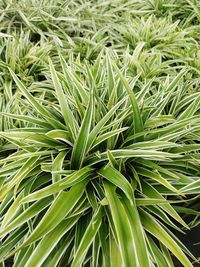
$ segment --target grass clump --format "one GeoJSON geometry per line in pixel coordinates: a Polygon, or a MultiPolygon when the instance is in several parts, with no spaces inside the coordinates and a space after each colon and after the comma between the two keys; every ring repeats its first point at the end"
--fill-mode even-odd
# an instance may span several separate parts
{"type": "Polygon", "coordinates": [[[199,7],[195,1],[183,1],[181,7],[174,1],[169,1],[168,5],[160,1],[36,1],[2,1],[0,7],[2,14],[0,20],[0,92],[1,96],[0,119],[0,165],[0,236],[1,240],[0,259],[2,267],[11,258],[15,267],[24,266],[70,266],[74,267],[85,266],[165,267],[174,266],[173,256],[185,267],[192,266],[197,260],[188,249],[175,235],[176,230],[182,233],[199,224],[198,198],[199,192],[199,118],[199,41],[197,36],[199,7]],[[187,214],[194,216],[188,219],[187,214]]]}

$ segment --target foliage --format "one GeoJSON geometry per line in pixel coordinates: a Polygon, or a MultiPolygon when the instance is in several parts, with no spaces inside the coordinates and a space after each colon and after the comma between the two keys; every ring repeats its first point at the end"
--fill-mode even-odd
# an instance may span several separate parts
{"type": "Polygon", "coordinates": [[[200,187],[199,179],[200,163],[200,144],[199,81],[200,63],[199,35],[195,34],[199,31],[200,7],[198,1],[164,1],[160,0],[126,1],[107,1],[12,0],[0,2],[0,147],[0,236],[1,240],[0,255],[1,267],[9,259],[14,259],[13,267],[59,266],[126,267],[174,266],[172,254],[186,267],[193,266],[192,262],[197,261],[188,249],[175,237],[174,231],[183,232],[199,224],[198,206],[200,187]],[[187,224],[184,220],[188,214],[195,218],[187,224]]]}

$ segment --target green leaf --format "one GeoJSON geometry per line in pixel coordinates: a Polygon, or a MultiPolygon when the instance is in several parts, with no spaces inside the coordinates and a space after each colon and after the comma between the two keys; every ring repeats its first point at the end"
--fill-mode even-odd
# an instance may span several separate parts
{"type": "Polygon", "coordinates": [[[51,185],[45,187],[30,194],[26,196],[22,199],[22,203],[24,203],[34,201],[57,193],[74,185],[88,180],[87,178],[90,177],[92,170],[90,167],[86,167],[74,172],[65,178],[60,180],[56,182],[51,185]]]}
{"type": "Polygon", "coordinates": [[[55,247],[64,234],[69,231],[77,221],[77,217],[75,217],[68,219],[64,220],[57,225],[52,231],[43,237],[43,238],[36,247],[26,263],[25,266],[26,267],[32,266],[37,267],[41,266],[42,264],[51,252],[55,247]]]}
{"type": "Polygon", "coordinates": [[[100,225],[101,227],[102,217],[102,212],[101,208],[98,208],[98,209],[94,214],[89,225],[86,230],[85,233],[81,239],[80,245],[79,246],[75,254],[71,267],[77,267],[81,266],[83,262],[87,252],[99,229],[100,225]]]}
{"type": "MultiPolygon", "coordinates": [[[[52,164],[52,172],[55,172],[61,170],[63,165],[64,159],[66,155],[66,151],[61,151],[63,152],[60,152],[56,158],[54,160],[52,164]]],[[[53,173],[52,176],[53,176],[52,178],[54,183],[61,180],[61,175],[59,174],[53,173]]]]}
{"type": "Polygon", "coordinates": [[[64,191],[60,192],[40,222],[28,238],[23,244],[22,247],[26,246],[39,239],[43,236],[48,233],[52,230],[66,217],[76,204],[81,197],[83,193],[85,188],[86,182],[82,182],[77,185],[75,185],[67,192],[64,191]]]}
{"type": "Polygon", "coordinates": [[[38,161],[39,157],[30,157],[25,163],[19,170],[12,179],[12,180],[3,186],[0,190],[0,200],[2,200],[9,191],[15,186],[17,187],[15,189],[16,191],[18,186],[24,178],[26,178],[29,173],[39,164],[38,161]]]}
{"type": "Polygon", "coordinates": [[[46,117],[50,117],[50,115],[44,107],[40,104],[38,102],[28,91],[23,84],[12,70],[12,69],[9,68],[10,73],[13,79],[18,87],[22,93],[28,100],[30,103],[42,116],[46,117]]]}
{"type": "Polygon", "coordinates": [[[139,174],[145,177],[151,178],[152,179],[163,185],[167,188],[174,192],[178,193],[176,194],[180,194],[182,193],[173,186],[164,178],[158,173],[156,173],[145,168],[139,167],[136,168],[136,169],[139,174]]]}
{"type": "Polygon", "coordinates": [[[48,132],[47,131],[46,136],[47,136],[53,139],[63,141],[70,145],[70,146],[74,146],[73,145],[70,141],[69,131],[68,133],[68,131],[60,130],[53,130],[48,132]]]}
{"type": "Polygon", "coordinates": [[[196,181],[195,181],[191,183],[190,184],[183,187],[182,187],[180,191],[182,192],[186,192],[187,194],[187,192],[195,190],[196,194],[197,193],[199,192],[200,194],[200,181],[198,180],[196,181]]]}
{"type": "MultiPolygon", "coordinates": [[[[128,83],[126,79],[116,65],[115,64],[115,68],[117,72],[121,82],[122,82],[126,90],[129,95],[131,101],[133,112],[133,120],[135,128],[135,133],[138,133],[143,131],[144,130],[143,125],[143,123],[140,110],[138,106],[138,104],[134,94],[128,83]]],[[[143,139],[144,138],[140,137],[137,139],[142,141],[143,139]]],[[[139,77],[138,75],[135,79],[135,83],[139,77]]]]}
{"type": "Polygon", "coordinates": [[[68,104],[66,96],[64,93],[62,89],[62,86],[57,75],[56,71],[50,58],[49,59],[49,63],[52,79],[56,93],[59,103],[60,104],[63,117],[70,133],[71,140],[74,140],[77,134],[77,129],[78,127],[76,121],[70,108],[68,104]]]}
{"type": "Polygon", "coordinates": [[[3,115],[17,120],[21,120],[27,122],[37,125],[44,127],[48,128],[47,129],[51,128],[50,124],[45,121],[41,119],[30,116],[22,115],[15,114],[5,113],[0,113],[3,115]]]}
{"type": "MultiPolygon", "coordinates": [[[[134,149],[136,150],[128,149],[118,149],[114,150],[109,150],[116,159],[123,158],[135,158],[139,157],[144,158],[156,159],[161,161],[165,161],[171,158],[178,158],[182,156],[178,154],[173,154],[171,153],[158,151],[152,150],[144,150],[134,149]]],[[[88,157],[86,163],[91,165],[104,161],[108,160],[108,157],[107,152],[102,152],[104,153],[100,153],[93,156],[88,157]]]]}
{"type": "Polygon", "coordinates": [[[95,126],[92,130],[89,135],[87,146],[87,151],[89,150],[95,141],[97,136],[103,127],[108,121],[115,113],[120,106],[125,102],[126,98],[124,96],[124,98],[120,100],[117,104],[108,111],[105,115],[95,126]]]}
{"type": "Polygon", "coordinates": [[[159,248],[157,244],[155,244],[155,243],[148,235],[148,242],[149,244],[153,255],[152,255],[154,260],[157,264],[158,266],[167,267],[175,267],[173,266],[168,266],[164,257],[159,248]]]}
{"type": "Polygon", "coordinates": [[[155,205],[164,204],[168,203],[167,202],[167,200],[163,199],[147,198],[137,198],[135,199],[137,206],[155,205]]]}
{"type": "Polygon", "coordinates": [[[76,140],[73,148],[71,162],[71,168],[73,169],[77,169],[81,168],[83,161],[84,160],[87,146],[89,134],[91,126],[93,113],[94,105],[94,98],[93,93],[91,90],[90,100],[81,126],[76,140]]]}
{"type": "Polygon", "coordinates": [[[23,212],[16,217],[10,222],[4,226],[1,227],[0,232],[0,236],[3,236],[14,230],[16,228],[27,222],[32,218],[37,215],[43,210],[50,205],[53,199],[52,197],[47,197],[49,198],[45,198],[36,202],[28,208],[23,212]]]}
{"type": "Polygon", "coordinates": [[[1,245],[0,250],[0,261],[1,261],[6,258],[8,254],[11,253],[18,243],[19,242],[23,239],[27,232],[28,228],[23,226],[21,227],[9,235],[9,236],[3,244],[1,245]]]}
{"type": "Polygon", "coordinates": [[[60,59],[61,61],[62,69],[66,79],[69,84],[69,87],[74,86],[76,87],[78,92],[81,96],[82,99],[85,104],[88,104],[89,97],[88,96],[82,85],[78,80],[75,75],[70,69],[67,64],[62,54],[59,54],[60,59]]]}
{"type": "Polygon", "coordinates": [[[52,79],[56,93],[61,109],[63,117],[70,133],[72,135],[70,135],[72,140],[74,139],[77,133],[77,127],[76,121],[70,108],[68,104],[66,96],[63,91],[62,88],[62,86],[57,75],[56,71],[50,58],[49,59],[49,63],[51,74],[52,79]]]}
{"type": "MultiPolygon", "coordinates": [[[[146,182],[142,181],[142,186],[143,194],[150,198],[155,198],[163,200],[166,200],[155,188],[146,182]]],[[[178,214],[170,204],[171,203],[167,202],[164,204],[158,204],[159,206],[173,218],[178,222],[182,224],[182,225],[188,229],[190,229],[189,228],[182,218],[178,215],[178,214]]]]}
{"type": "MultiPolygon", "coordinates": [[[[10,222],[17,212],[19,210],[20,206],[20,202],[23,197],[23,192],[21,192],[13,202],[9,208],[8,209],[5,215],[3,220],[2,221],[0,230],[2,227],[2,229],[5,228],[6,225],[10,222]]],[[[0,236],[1,234],[1,229],[0,231],[0,236]]]]}
{"type": "Polygon", "coordinates": [[[179,260],[183,265],[185,267],[192,267],[192,265],[191,263],[183,252],[182,250],[174,240],[162,227],[158,221],[146,212],[145,211],[141,211],[141,217],[142,223],[147,231],[149,232],[165,245],[179,260]]]}
{"type": "Polygon", "coordinates": [[[148,266],[150,267],[150,261],[148,253],[147,245],[146,243],[144,230],[141,223],[140,219],[135,203],[132,203],[129,199],[125,198],[122,198],[120,201],[122,202],[128,217],[129,217],[129,220],[131,227],[133,239],[137,261],[137,266],[148,266]]]}
{"type": "Polygon", "coordinates": [[[93,149],[100,144],[106,140],[118,134],[119,134],[128,129],[128,127],[124,127],[122,128],[121,128],[107,132],[97,137],[93,144],[94,145],[90,148],[93,149]]]}
{"type": "Polygon", "coordinates": [[[114,168],[110,166],[108,166],[101,168],[98,172],[98,174],[102,176],[119,188],[121,189],[130,200],[133,200],[133,191],[131,186],[127,179],[118,171],[114,168]]]}
{"type": "Polygon", "coordinates": [[[177,144],[172,142],[162,141],[146,141],[142,142],[139,142],[132,144],[125,148],[134,149],[141,149],[158,150],[166,149],[169,148],[177,147],[181,146],[177,144]]]}
{"type": "Polygon", "coordinates": [[[103,184],[104,186],[106,197],[108,201],[111,212],[114,225],[117,236],[117,241],[119,248],[122,260],[123,266],[136,266],[140,267],[137,264],[137,259],[135,253],[135,248],[133,240],[130,226],[129,219],[124,209],[122,204],[116,195],[115,190],[115,186],[108,182],[104,182],[103,184]]]}
{"type": "Polygon", "coordinates": [[[199,106],[200,96],[199,96],[193,101],[194,102],[190,104],[187,109],[184,109],[186,110],[182,112],[178,119],[181,120],[189,118],[193,116],[198,109],[199,111],[199,106]]]}

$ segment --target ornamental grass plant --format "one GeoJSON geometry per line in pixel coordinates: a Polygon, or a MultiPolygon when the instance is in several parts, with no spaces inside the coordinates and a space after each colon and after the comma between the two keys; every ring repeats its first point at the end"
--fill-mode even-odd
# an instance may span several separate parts
{"type": "Polygon", "coordinates": [[[199,1],[193,0],[182,1],[168,0],[117,1],[79,0],[72,1],[52,0],[1,0],[0,5],[0,222],[0,267],[7,267],[9,262],[15,267],[173,267],[175,258],[183,267],[191,267],[197,264],[199,255],[193,255],[189,248],[176,236],[179,231],[183,235],[199,225],[200,161],[200,40],[199,36],[200,8],[199,1]]]}

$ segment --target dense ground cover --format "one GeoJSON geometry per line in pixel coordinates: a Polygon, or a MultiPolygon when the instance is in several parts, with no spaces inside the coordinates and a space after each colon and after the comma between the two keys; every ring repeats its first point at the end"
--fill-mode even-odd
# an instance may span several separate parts
{"type": "Polygon", "coordinates": [[[184,267],[194,266],[197,260],[185,245],[181,243],[174,233],[178,231],[181,235],[199,224],[200,162],[200,94],[199,90],[200,80],[200,2],[195,0],[148,0],[84,1],[44,0],[0,0],[0,204],[0,267],[12,260],[14,267],[59,266],[124,267],[174,267],[173,256],[184,267]]]}

